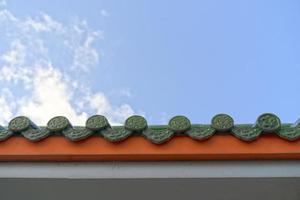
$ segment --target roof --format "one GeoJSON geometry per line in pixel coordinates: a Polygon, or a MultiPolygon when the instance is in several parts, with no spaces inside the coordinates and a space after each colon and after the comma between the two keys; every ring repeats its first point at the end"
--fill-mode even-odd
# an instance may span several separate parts
{"type": "Polygon", "coordinates": [[[154,154],[161,155],[167,154],[162,159],[196,159],[203,158],[207,159],[214,158],[224,159],[229,154],[236,153],[238,159],[260,158],[259,151],[272,154],[271,158],[300,158],[300,135],[300,126],[298,123],[294,124],[282,124],[279,117],[271,113],[266,113],[259,116],[254,124],[234,124],[233,118],[226,114],[219,114],[213,117],[210,124],[192,124],[188,118],[184,116],[176,116],[171,119],[167,125],[148,125],[144,117],[136,115],[130,117],[125,121],[124,126],[111,126],[107,118],[101,115],[95,115],[90,117],[86,122],[86,126],[73,126],[67,118],[62,116],[58,116],[50,119],[46,126],[37,126],[28,118],[24,116],[20,116],[15,118],[10,121],[7,127],[0,127],[0,160],[16,160],[28,158],[35,155],[37,159],[46,159],[45,155],[52,155],[51,152],[55,152],[64,156],[77,155],[79,146],[85,153],[79,158],[84,160],[94,153],[101,155],[98,159],[103,160],[107,154],[115,156],[108,158],[113,159],[122,160],[122,156],[126,155],[126,160],[131,159],[130,155],[133,154],[140,159],[147,154],[149,160],[156,159],[161,160],[154,154]],[[146,153],[141,153],[147,146],[152,150],[147,149],[146,153]],[[106,145],[109,150],[109,153],[103,150],[106,145]],[[182,156],[176,157],[169,156],[174,154],[182,156]],[[30,154],[25,153],[29,149],[30,154]],[[66,150],[67,146],[71,148],[66,150]],[[90,152],[92,147],[93,152],[90,152]],[[131,154],[127,151],[130,150],[131,154]]]}
{"type": "Polygon", "coordinates": [[[281,124],[280,119],[275,115],[270,113],[266,113],[259,116],[255,124],[245,124],[235,125],[233,118],[226,114],[219,114],[213,117],[210,125],[196,124],[191,124],[190,120],[184,116],[175,116],[170,120],[168,125],[148,126],[146,119],[144,117],[135,115],[128,118],[125,122],[124,126],[119,126],[111,127],[107,119],[101,115],[95,115],[90,117],[86,122],[86,127],[73,126],[67,118],[62,116],[55,117],[49,120],[46,127],[39,127],[27,117],[23,116],[16,117],[10,121],[7,128],[1,127],[0,132],[0,140],[2,141],[7,139],[12,136],[22,136],[32,142],[40,141],[50,136],[63,136],[72,141],[79,141],[93,136],[102,137],[110,142],[119,142],[131,136],[143,136],[152,143],[159,144],[167,142],[175,135],[185,135],[196,140],[205,140],[217,134],[225,135],[230,134],[243,141],[252,141],[257,139],[260,135],[267,134],[274,134],[284,139],[293,141],[300,138],[300,124],[281,124]]]}

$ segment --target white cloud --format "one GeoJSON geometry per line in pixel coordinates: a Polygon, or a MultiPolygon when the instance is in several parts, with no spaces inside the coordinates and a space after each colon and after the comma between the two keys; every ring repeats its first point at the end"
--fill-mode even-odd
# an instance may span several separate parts
{"type": "Polygon", "coordinates": [[[2,55],[1,56],[1,60],[10,65],[11,66],[18,66],[23,64],[25,59],[25,55],[26,47],[18,40],[13,40],[11,43],[10,51],[8,51],[2,55]]]}
{"type": "Polygon", "coordinates": [[[132,108],[127,104],[121,104],[123,105],[117,107],[113,107],[107,98],[103,93],[102,93],[99,92],[95,94],[87,98],[89,104],[91,108],[95,109],[97,113],[103,115],[108,116],[109,120],[113,122],[114,123],[118,123],[122,122],[129,116],[134,114],[134,112],[132,108]]]}
{"type": "Polygon", "coordinates": [[[99,63],[99,55],[96,49],[92,48],[92,45],[95,40],[100,36],[100,33],[96,32],[93,32],[86,37],[86,39],[82,45],[74,49],[74,53],[73,64],[75,68],[79,68],[86,72],[89,71],[89,66],[92,66],[98,63],[99,63]]]}
{"type": "Polygon", "coordinates": [[[11,21],[15,21],[13,22],[17,21],[17,17],[16,19],[15,16],[10,12],[6,9],[2,9],[4,10],[0,10],[0,22],[4,22],[4,21],[8,22],[11,21]]]}
{"type": "Polygon", "coordinates": [[[27,20],[26,19],[22,25],[25,31],[26,30],[34,30],[38,32],[55,32],[55,31],[59,32],[63,31],[63,25],[60,23],[52,19],[51,16],[48,15],[44,13],[43,13],[36,18],[37,19],[32,19],[30,16],[27,20]]]}
{"type": "Polygon", "coordinates": [[[2,93],[0,97],[0,111],[1,115],[0,120],[0,124],[4,124],[5,123],[12,118],[13,114],[12,107],[7,100],[7,98],[5,98],[5,94],[2,93]]]}
{"type": "Polygon", "coordinates": [[[72,94],[70,93],[71,89],[68,84],[68,83],[63,81],[63,76],[60,71],[52,67],[42,68],[36,68],[34,74],[32,85],[32,89],[31,94],[29,97],[23,99],[18,111],[18,115],[26,115],[30,114],[32,120],[39,124],[46,124],[47,121],[54,116],[58,115],[62,115],[67,117],[71,121],[81,125],[84,124],[88,114],[83,111],[77,113],[71,104],[71,100],[72,94]]]}
{"type": "MultiPolygon", "coordinates": [[[[92,68],[99,64],[101,57],[98,50],[93,46],[98,42],[104,38],[101,30],[92,30],[88,25],[86,21],[62,22],[53,19],[50,15],[43,13],[33,16],[29,16],[25,18],[17,18],[8,9],[3,8],[0,12],[0,24],[1,30],[4,34],[0,39],[0,44],[8,44],[2,48],[0,55],[0,84],[1,88],[7,88],[0,91],[0,124],[5,124],[13,117],[17,115],[24,115],[28,116],[36,123],[40,125],[46,124],[49,119],[58,115],[63,115],[69,118],[73,124],[82,125],[89,115],[98,113],[106,116],[112,124],[123,123],[126,118],[135,113],[131,106],[125,103],[118,105],[112,104],[106,94],[100,91],[93,92],[86,79],[80,75],[84,74],[88,75],[92,68]]],[[[0,1],[0,5],[5,6],[5,1],[0,1]]]]}

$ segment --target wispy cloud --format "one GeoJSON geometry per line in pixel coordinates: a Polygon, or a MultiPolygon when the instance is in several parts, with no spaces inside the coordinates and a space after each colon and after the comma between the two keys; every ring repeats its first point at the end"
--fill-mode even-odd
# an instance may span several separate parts
{"type": "Polygon", "coordinates": [[[7,123],[13,116],[20,115],[25,115],[30,117],[34,121],[39,124],[46,124],[51,117],[58,115],[64,115],[70,119],[74,124],[83,124],[88,116],[88,115],[97,113],[106,115],[112,123],[121,123],[130,115],[134,114],[133,108],[129,105],[125,103],[120,105],[113,105],[105,94],[100,91],[93,91],[87,82],[86,78],[92,69],[100,64],[100,60],[101,56],[98,51],[94,46],[103,39],[103,34],[101,30],[94,30],[89,27],[87,22],[83,20],[76,20],[68,23],[59,21],[53,18],[48,13],[41,13],[36,15],[23,18],[18,17],[5,8],[6,2],[0,0],[0,35],[1,33],[0,43],[3,44],[0,48],[0,85],[0,124],[7,123]]]}
{"type": "Polygon", "coordinates": [[[103,17],[108,17],[109,15],[108,11],[104,9],[103,8],[100,12],[103,17]]]}

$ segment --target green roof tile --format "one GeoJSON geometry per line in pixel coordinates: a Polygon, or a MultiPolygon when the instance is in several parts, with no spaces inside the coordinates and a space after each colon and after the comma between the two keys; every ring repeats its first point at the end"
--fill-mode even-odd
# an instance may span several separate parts
{"type": "Polygon", "coordinates": [[[86,125],[81,127],[77,126],[72,126],[69,120],[63,116],[58,116],[49,120],[46,127],[38,126],[33,123],[30,119],[24,116],[20,116],[15,118],[10,121],[7,127],[0,126],[0,141],[6,140],[10,137],[15,136],[22,136],[30,141],[35,142],[39,141],[51,136],[56,135],[64,136],[71,141],[76,141],[83,140],[89,137],[102,137],[111,142],[119,142],[129,137],[138,136],[144,136],[146,139],[155,144],[161,144],[170,140],[174,135],[187,136],[196,140],[206,140],[216,134],[230,134],[243,141],[249,142],[257,139],[264,134],[270,134],[277,135],[281,138],[286,140],[293,141],[300,138],[300,127],[298,123],[294,124],[281,124],[279,117],[270,113],[266,113],[259,116],[254,124],[234,124],[233,118],[226,114],[218,114],[212,118],[211,124],[192,124],[188,118],[184,116],[175,116],[170,120],[168,125],[154,126],[148,125],[144,117],[136,115],[130,117],[125,121],[124,126],[111,126],[105,116],[99,115],[92,116],[86,121],[86,125]]]}

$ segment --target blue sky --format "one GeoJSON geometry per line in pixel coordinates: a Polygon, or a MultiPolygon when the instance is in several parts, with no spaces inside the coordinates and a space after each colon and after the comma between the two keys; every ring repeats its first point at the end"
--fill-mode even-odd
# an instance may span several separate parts
{"type": "Polygon", "coordinates": [[[263,0],[241,1],[237,0],[221,1],[208,0],[170,1],[122,1],[118,0],[102,1],[97,0],[83,1],[67,1],[10,0],[1,2],[0,21],[0,110],[3,115],[0,122],[5,123],[17,115],[27,115],[38,123],[45,123],[52,115],[66,115],[74,123],[82,124],[87,117],[93,114],[104,114],[114,123],[121,123],[131,114],[142,114],[153,124],[166,123],[174,115],[185,115],[195,123],[208,123],[214,114],[221,113],[228,113],[239,123],[254,122],[258,115],[264,112],[274,112],[285,122],[293,122],[299,117],[300,87],[300,2],[295,0],[280,1],[263,0]]]}

